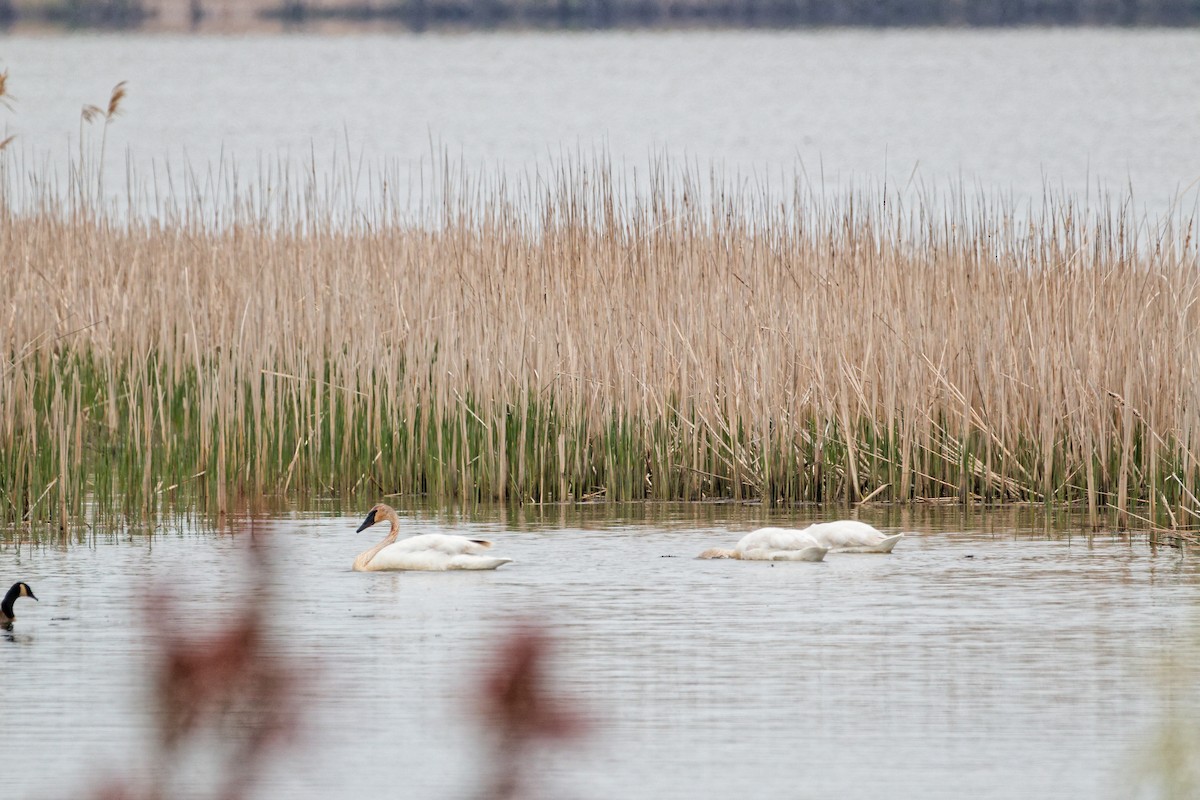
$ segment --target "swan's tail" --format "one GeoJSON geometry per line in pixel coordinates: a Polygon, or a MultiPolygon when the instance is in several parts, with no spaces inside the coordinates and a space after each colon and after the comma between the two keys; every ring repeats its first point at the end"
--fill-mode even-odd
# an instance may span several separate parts
{"type": "Polygon", "coordinates": [[[898,533],[893,535],[885,537],[875,548],[876,552],[883,553],[890,553],[897,543],[904,537],[904,533],[898,533]]]}
{"type": "Polygon", "coordinates": [[[779,555],[775,556],[770,560],[783,560],[817,562],[822,561],[829,549],[822,546],[811,546],[796,550],[784,551],[779,555]]]}

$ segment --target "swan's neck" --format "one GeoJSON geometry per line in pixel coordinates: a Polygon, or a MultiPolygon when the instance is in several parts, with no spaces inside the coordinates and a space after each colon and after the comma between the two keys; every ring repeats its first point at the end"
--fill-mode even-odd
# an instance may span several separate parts
{"type": "Polygon", "coordinates": [[[741,555],[740,551],[730,549],[716,548],[712,548],[705,551],[697,557],[701,559],[740,559],[741,555]]]}
{"type": "Polygon", "coordinates": [[[353,567],[354,571],[367,571],[367,566],[379,551],[385,547],[395,542],[400,532],[399,519],[393,510],[386,518],[390,524],[390,530],[387,536],[375,546],[359,555],[355,560],[353,567]]]}

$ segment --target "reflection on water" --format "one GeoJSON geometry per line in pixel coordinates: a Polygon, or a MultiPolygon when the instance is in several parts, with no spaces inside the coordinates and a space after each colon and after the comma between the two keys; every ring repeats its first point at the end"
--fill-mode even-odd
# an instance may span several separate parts
{"type": "Polygon", "coordinates": [[[478,784],[481,747],[473,710],[479,677],[501,635],[515,620],[540,620],[556,635],[556,681],[594,720],[590,738],[538,761],[550,796],[676,798],[712,797],[921,798],[1122,797],[1121,782],[1164,713],[1188,693],[1158,671],[1166,655],[1192,646],[1200,572],[1181,552],[1110,535],[1085,537],[1071,518],[1049,519],[1030,509],[985,513],[876,509],[861,517],[885,529],[912,531],[892,556],[831,555],[822,564],[698,561],[691,557],[709,546],[727,546],[759,523],[800,524],[817,511],[783,515],[756,507],[647,505],[472,513],[407,512],[411,531],[448,530],[491,538],[515,563],[493,573],[367,574],[350,572],[352,557],[377,539],[377,533],[354,534],[361,514],[285,516],[237,523],[237,535],[178,530],[142,537],[113,532],[65,547],[33,544],[10,532],[0,539],[4,576],[31,581],[43,602],[19,615],[12,637],[0,641],[0,694],[7,729],[24,732],[6,739],[5,796],[55,797],[100,775],[152,770],[138,755],[154,725],[144,683],[156,642],[144,622],[142,597],[149,587],[168,581],[178,599],[167,627],[212,628],[266,579],[273,596],[274,639],[302,670],[307,725],[299,746],[275,763],[261,788],[261,797],[460,798],[478,784]],[[253,530],[273,532],[276,568],[264,579],[238,558],[253,530]]]}

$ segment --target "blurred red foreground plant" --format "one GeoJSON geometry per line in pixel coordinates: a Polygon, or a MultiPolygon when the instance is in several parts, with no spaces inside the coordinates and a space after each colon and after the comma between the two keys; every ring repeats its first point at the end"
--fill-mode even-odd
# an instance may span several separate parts
{"type": "MultiPolygon", "coordinates": [[[[205,771],[212,782],[210,797],[220,800],[243,800],[272,745],[287,739],[298,723],[295,698],[295,682],[282,657],[275,655],[268,644],[265,610],[269,605],[263,580],[242,595],[246,602],[221,630],[214,634],[186,636],[171,628],[171,597],[163,594],[151,595],[148,604],[149,627],[164,644],[156,672],[154,700],[158,711],[157,750],[154,773],[149,787],[140,788],[124,783],[112,783],[93,795],[100,800],[160,800],[173,796],[172,781],[187,755],[188,745],[206,734],[222,746],[220,768],[205,771]]],[[[256,575],[266,574],[268,562],[261,536],[253,537],[249,556],[256,575]]]]}
{"type": "Polygon", "coordinates": [[[546,677],[550,648],[549,638],[535,627],[523,627],[513,631],[501,645],[495,665],[485,681],[481,706],[482,714],[494,738],[492,758],[494,778],[483,794],[489,800],[510,800],[522,795],[522,768],[537,740],[566,740],[580,735],[585,727],[582,717],[568,706],[567,702],[551,694],[546,677]]]}
{"type": "MultiPolygon", "coordinates": [[[[147,787],[120,780],[91,793],[93,800],[166,800],[183,794],[217,800],[245,800],[272,747],[287,741],[298,726],[297,682],[285,659],[271,649],[265,615],[269,606],[268,554],[261,535],[253,538],[249,553],[257,585],[240,595],[245,602],[215,634],[186,635],[173,628],[172,597],[164,592],[148,597],[148,626],[164,647],[155,669],[154,694],[157,718],[153,773],[147,787]],[[216,767],[206,766],[200,786],[177,787],[190,752],[204,747],[219,755],[216,767]]],[[[491,739],[491,775],[482,795],[485,800],[515,800],[528,792],[522,776],[538,742],[571,740],[584,732],[584,720],[564,698],[553,695],[547,676],[551,644],[547,635],[530,625],[514,629],[501,643],[495,663],[483,682],[478,706],[491,739]]]]}

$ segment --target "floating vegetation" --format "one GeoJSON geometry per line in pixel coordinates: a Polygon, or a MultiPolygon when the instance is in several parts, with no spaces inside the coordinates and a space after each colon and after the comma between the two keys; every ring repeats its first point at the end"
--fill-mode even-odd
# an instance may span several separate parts
{"type": "Polygon", "coordinates": [[[881,191],[814,196],[802,177],[781,193],[657,162],[637,174],[582,156],[518,185],[445,167],[407,213],[393,181],[306,175],[280,170],[247,187],[228,166],[186,182],[147,212],[111,211],[96,198],[97,176],[78,171],[61,194],[0,155],[0,247],[5,265],[0,321],[0,517],[8,521],[71,520],[93,510],[136,517],[181,505],[221,513],[246,498],[415,494],[439,501],[528,503],[592,499],[757,499],[774,502],[944,499],[1086,504],[1093,520],[1115,508],[1124,523],[1186,529],[1199,521],[1200,269],[1191,220],[1136,221],[1127,206],[1084,209],[1065,198],[1024,213],[987,198],[923,201],[881,191]]]}

